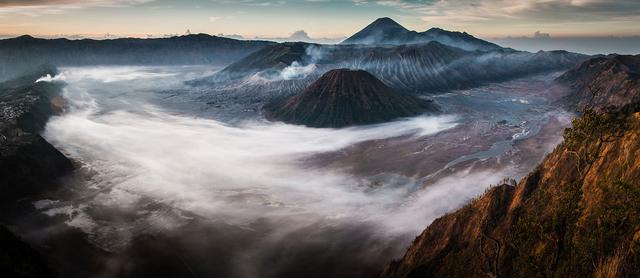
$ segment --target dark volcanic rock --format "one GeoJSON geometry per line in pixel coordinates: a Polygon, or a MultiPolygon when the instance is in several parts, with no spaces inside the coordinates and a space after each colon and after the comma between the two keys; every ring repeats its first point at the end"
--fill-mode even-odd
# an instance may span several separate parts
{"type": "Polygon", "coordinates": [[[385,122],[396,118],[412,116],[426,112],[433,112],[437,110],[436,105],[432,102],[408,94],[400,93],[394,91],[368,72],[361,70],[338,69],[329,71],[299,94],[288,99],[273,102],[265,106],[265,115],[269,118],[289,123],[298,124],[314,127],[340,127],[385,122]]]}
{"type": "Polygon", "coordinates": [[[55,276],[48,267],[45,261],[38,252],[25,243],[5,228],[0,225],[0,276],[5,277],[21,277],[25,278],[30,277],[36,278],[45,277],[53,277],[55,276]]]}
{"type": "Polygon", "coordinates": [[[62,110],[59,94],[61,88],[60,84],[44,82],[33,83],[40,77],[47,74],[55,75],[55,69],[49,68],[42,68],[34,73],[0,84],[0,200],[8,200],[20,198],[26,195],[37,193],[51,185],[54,179],[70,171],[73,167],[71,161],[39,135],[51,115],[62,110]]]}

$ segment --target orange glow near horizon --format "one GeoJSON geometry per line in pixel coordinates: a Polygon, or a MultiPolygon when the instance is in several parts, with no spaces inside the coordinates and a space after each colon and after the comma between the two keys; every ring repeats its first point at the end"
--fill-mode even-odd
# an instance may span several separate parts
{"type": "MultiPolygon", "coordinates": [[[[226,1],[192,0],[177,2],[164,0],[26,0],[0,3],[0,35],[11,36],[26,34],[43,37],[76,36],[103,37],[107,34],[123,37],[159,37],[170,34],[184,34],[188,29],[193,33],[240,35],[246,38],[284,38],[299,30],[304,30],[313,38],[328,38],[337,39],[350,36],[377,18],[387,16],[392,18],[410,30],[423,31],[433,27],[466,32],[481,38],[495,38],[531,36],[537,31],[559,37],[640,36],[640,4],[632,6],[638,8],[637,15],[630,11],[628,5],[617,10],[614,4],[607,6],[609,17],[593,16],[591,22],[573,11],[589,3],[572,4],[563,14],[562,6],[550,11],[533,12],[540,10],[533,0],[525,0],[529,6],[505,7],[498,5],[497,0],[485,0],[471,10],[465,0],[426,2],[418,5],[411,1],[306,1],[302,0],[282,1],[263,1],[257,0],[234,3],[226,1]],[[460,5],[446,4],[459,1],[460,5]]],[[[559,0],[548,0],[552,2],[565,3],[559,0]]]]}

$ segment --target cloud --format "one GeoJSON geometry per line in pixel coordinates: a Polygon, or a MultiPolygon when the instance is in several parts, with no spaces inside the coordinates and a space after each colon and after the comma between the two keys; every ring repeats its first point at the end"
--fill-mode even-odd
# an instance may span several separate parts
{"type": "Polygon", "coordinates": [[[546,38],[551,38],[550,34],[548,33],[541,33],[540,31],[536,31],[535,33],[534,31],[533,38],[541,39],[546,38]]]}
{"type": "Polygon", "coordinates": [[[247,39],[243,36],[238,34],[230,34],[218,33],[217,36],[222,37],[230,38],[235,39],[242,40],[247,39]]]}
{"type": "Polygon", "coordinates": [[[318,68],[315,64],[301,65],[298,61],[294,61],[291,65],[283,69],[280,75],[282,79],[287,80],[299,79],[304,78],[310,74],[318,68]]]}
{"type": "Polygon", "coordinates": [[[308,34],[308,33],[303,30],[299,30],[292,33],[292,34],[289,38],[297,40],[309,40],[311,39],[308,34]]]}
{"type": "Polygon", "coordinates": [[[32,16],[37,16],[45,14],[59,14],[70,10],[74,10],[91,7],[127,7],[127,6],[143,4],[149,2],[156,1],[154,0],[28,0],[24,1],[20,0],[0,0],[0,15],[5,14],[18,14],[32,16]]]}
{"type": "Polygon", "coordinates": [[[501,19],[512,19],[540,21],[552,20],[557,22],[578,21],[631,21],[640,19],[640,1],[632,0],[611,1],[605,0],[522,0],[518,1],[506,0],[460,0],[438,1],[381,0],[377,4],[411,10],[419,14],[423,20],[428,21],[461,23],[462,22],[472,22],[501,19]]]}

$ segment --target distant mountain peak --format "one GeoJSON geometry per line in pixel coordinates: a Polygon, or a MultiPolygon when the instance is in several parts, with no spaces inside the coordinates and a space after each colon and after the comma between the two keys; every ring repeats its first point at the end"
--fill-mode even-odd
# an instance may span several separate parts
{"type": "Polygon", "coordinates": [[[440,28],[435,27],[421,33],[407,29],[392,19],[387,17],[376,19],[376,20],[357,33],[342,42],[342,44],[371,44],[369,45],[384,44],[399,45],[406,44],[425,43],[431,41],[436,41],[446,45],[455,47],[470,51],[480,50],[487,51],[499,50],[501,47],[492,43],[476,38],[465,32],[448,31],[440,28]]]}
{"type": "Polygon", "coordinates": [[[401,29],[407,31],[409,30],[406,28],[392,19],[388,17],[383,17],[377,19],[367,26],[366,28],[372,27],[373,28],[388,28],[401,29]]]}
{"type": "Polygon", "coordinates": [[[433,27],[429,29],[425,32],[441,32],[445,31],[444,29],[437,27],[433,27]]]}
{"type": "Polygon", "coordinates": [[[396,41],[404,38],[415,32],[410,31],[392,19],[387,17],[377,19],[355,34],[341,43],[346,44],[397,44],[396,41]]]}
{"type": "Polygon", "coordinates": [[[31,40],[36,39],[36,38],[30,35],[26,34],[24,35],[20,35],[22,36],[15,37],[15,39],[22,40],[31,40]]]}
{"type": "Polygon", "coordinates": [[[388,17],[382,17],[377,19],[371,23],[374,24],[379,23],[377,24],[383,23],[387,23],[396,24],[400,25],[397,22],[392,19],[388,17]]]}

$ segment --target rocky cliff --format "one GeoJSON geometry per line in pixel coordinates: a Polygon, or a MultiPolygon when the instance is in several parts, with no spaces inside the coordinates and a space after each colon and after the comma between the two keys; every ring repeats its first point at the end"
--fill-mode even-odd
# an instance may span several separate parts
{"type": "Polygon", "coordinates": [[[635,103],[640,102],[640,55],[611,55],[609,56],[596,58],[589,60],[570,70],[558,78],[558,81],[569,85],[573,93],[567,98],[572,105],[580,111],[589,105],[600,111],[635,103]]]}
{"type": "Polygon", "coordinates": [[[579,78],[594,86],[610,88],[612,102],[601,102],[602,107],[614,107],[606,112],[588,108],[565,132],[565,140],[535,169],[516,185],[507,182],[493,187],[461,209],[437,219],[416,238],[403,257],[389,264],[380,277],[638,277],[640,273],[640,160],[640,107],[636,101],[618,102],[614,95],[622,94],[621,87],[629,92],[638,92],[637,87],[625,87],[633,84],[633,74],[622,74],[610,65],[619,63],[618,57],[611,61],[596,59],[586,65],[608,65],[588,72],[591,77],[582,74],[579,78]],[[611,81],[601,78],[615,73],[628,76],[611,81]],[[617,87],[609,87],[601,81],[617,87]]]}

